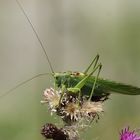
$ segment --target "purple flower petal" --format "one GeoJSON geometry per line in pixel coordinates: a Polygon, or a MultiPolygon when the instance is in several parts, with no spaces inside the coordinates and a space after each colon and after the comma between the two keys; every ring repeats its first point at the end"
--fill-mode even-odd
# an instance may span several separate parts
{"type": "Polygon", "coordinates": [[[122,131],[120,133],[120,140],[140,140],[140,136],[137,134],[135,130],[131,131],[130,132],[129,127],[122,129],[122,131]]]}

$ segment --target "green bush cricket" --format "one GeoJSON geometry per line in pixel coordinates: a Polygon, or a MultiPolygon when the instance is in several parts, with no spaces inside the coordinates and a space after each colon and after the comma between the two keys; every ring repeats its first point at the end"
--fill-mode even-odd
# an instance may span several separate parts
{"type": "MultiPolygon", "coordinates": [[[[107,99],[109,94],[114,93],[120,93],[126,95],[139,95],[140,93],[140,88],[135,87],[130,85],[122,84],[124,83],[119,83],[105,79],[100,78],[99,76],[102,66],[99,61],[99,55],[96,56],[89,65],[86,69],[85,71],[81,72],[78,71],[78,72],[73,71],[61,72],[58,73],[54,71],[53,67],[51,65],[49,58],[45,49],[44,46],[40,40],[36,31],[32,25],[31,23],[31,25],[37,37],[46,56],[46,60],[47,60],[50,66],[51,71],[50,76],[51,74],[54,79],[55,87],[56,91],[57,89],[61,89],[63,91],[62,94],[62,98],[60,99],[63,99],[63,92],[67,93],[71,93],[79,98],[84,96],[93,103],[95,102],[98,103],[98,101],[103,101],[107,99]]],[[[23,85],[28,82],[38,77],[48,75],[48,73],[40,73],[42,74],[35,75],[35,76],[28,79],[19,84],[2,95],[3,96],[7,95],[8,93],[12,93],[12,91],[23,85]]],[[[30,22],[29,18],[28,21],[30,22]]],[[[32,101],[31,104],[33,104],[32,101]]],[[[71,123],[73,121],[72,119],[71,123]]]]}
{"type": "Polygon", "coordinates": [[[64,84],[67,88],[67,90],[72,92],[75,93],[79,90],[80,90],[82,95],[87,95],[91,100],[96,101],[100,100],[101,98],[105,97],[111,93],[120,93],[126,95],[140,95],[140,88],[133,86],[120,83],[113,81],[100,78],[98,78],[102,65],[100,64],[97,65],[97,63],[99,59],[99,55],[97,55],[89,66],[85,71],[86,72],[69,72],[59,73],[55,73],[54,76],[58,85],[58,87],[63,85],[64,84]],[[97,76],[93,76],[92,74],[97,70],[97,76]],[[88,73],[89,69],[92,68],[93,65],[93,67],[92,71],[88,73]]]}
{"type": "MultiPolygon", "coordinates": [[[[51,75],[54,77],[55,81],[56,88],[60,88],[64,90],[66,90],[73,93],[74,94],[81,94],[78,96],[88,96],[86,97],[90,100],[97,101],[102,99],[103,98],[105,99],[108,95],[115,92],[115,93],[119,93],[127,95],[140,95],[140,88],[133,86],[121,83],[117,83],[117,82],[99,78],[99,76],[101,69],[102,65],[98,62],[99,60],[99,55],[96,56],[84,72],[74,72],[70,71],[66,72],[55,73],[53,69],[50,61],[44,46],[37,33],[34,27],[23,8],[19,2],[20,1],[16,0],[20,8],[24,14],[37,38],[49,64],[51,71],[51,75]],[[97,72],[97,75],[95,76],[92,75],[96,73],[94,72],[97,72]]],[[[38,77],[43,76],[48,74],[50,73],[41,73],[43,74],[39,74],[19,84],[5,93],[1,95],[1,97],[11,92],[22,85],[38,77]]]]}

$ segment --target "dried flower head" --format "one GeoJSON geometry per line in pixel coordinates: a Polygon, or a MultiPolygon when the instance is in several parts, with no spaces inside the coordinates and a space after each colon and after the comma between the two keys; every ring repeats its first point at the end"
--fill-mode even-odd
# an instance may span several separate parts
{"type": "Polygon", "coordinates": [[[79,136],[78,129],[77,125],[72,125],[70,126],[66,126],[63,128],[62,129],[65,134],[68,135],[68,140],[79,140],[79,136]]]}
{"type": "Polygon", "coordinates": [[[57,115],[61,117],[66,124],[71,125],[74,123],[80,123],[78,124],[84,125],[85,122],[84,121],[92,121],[96,118],[97,121],[99,118],[99,113],[103,112],[103,108],[102,106],[103,102],[101,101],[88,101],[86,97],[82,96],[84,97],[79,98],[78,94],[74,94],[67,91],[66,90],[64,94],[63,92],[63,96],[61,99],[62,94],[61,90],[57,91],[56,91],[52,88],[48,89],[46,89],[43,95],[44,95],[44,101],[41,102],[44,103],[48,103],[49,109],[52,111],[50,112],[55,112],[57,115]],[[83,120],[83,124],[82,123],[83,120]]]}
{"type": "Polygon", "coordinates": [[[120,140],[140,140],[140,136],[137,134],[135,130],[131,131],[130,132],[129,127],[125,128],[120,132],[120,140]]]}
{"type": "Polygon", "coordinates": [[[57,128],[56,125],[49,123],[48,123],[44,125],[41,130],[41,134],[47,139],[60,140],[79,140],[79,136],[78,131],[76,126],[65,126],[62,128],[57,128]]]}
{"type": "Polygon", "coordinates": [[[99,117],[99,113],[103,112],[102,102],[98,102],[84,101],[83,103],[80,111],[83,117],[88,120],[90,121],[94,119],[96,116],[99,117]]]}
{"type": "Polygon", "coordinates": [[[70,102],[72,103],[66,104],[68,105],[64,107],[61,112],[62,116],[62,118],[64,118],[67,119],[65,118],[72,120],[73,121],[77,121],[79,118],[80,113],[79,109],[79,105],[75,103],[70,102]]]}
{"type": "Polygon", "coordinates": [[[43,96],[44,94],[44,100],[40,102],[43,103],[48,103],[49,108],[52,112],[56,112],[56,109],[59,104],[60,98],[60,93],[61,91],[54,90],[55,89],[51,88],[45,90],[43,96]]]}
{"type": "Polygon", "coordinates": [[[42,127],[41,132],[41,133],[44,137],[48,139],[59,140],[68,140],[68,135],[61,129],[57,128],[54,124],[48,123],[49,124],[46,124],[42,127]]]}
{"type": "Polygon", "coordinates": [[[58,116],[59,114],[63,120],[64,121],[67,123],[72,123],[79,120],[80,118],[80,107],[81,109],[80,104],[81,101],[75,96],[70,94],[65,94],[63,99],[60,105],[57,114],[58,112],[58,116]]]}

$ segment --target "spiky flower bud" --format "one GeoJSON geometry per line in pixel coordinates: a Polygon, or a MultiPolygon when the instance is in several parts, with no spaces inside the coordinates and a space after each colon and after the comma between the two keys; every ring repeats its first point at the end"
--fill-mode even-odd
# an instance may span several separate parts
{"type": "Polygon", "coordinates": [[[62,129],[58,129],[54,124],[49,123],[47,124],[46,124],[42,127],[41,132],[41,133],[44,137],[48,139],[59,140],[67,140],[68,136],[68,135],[63,132],[62,129]]]}
{"type": "Polygon", "coordinates": [[[135,130],[130,131],[129,128],[129,127],[125,128],[120,132],[120,140],[140,140],[140,135],[137,134],[135,130]]]}

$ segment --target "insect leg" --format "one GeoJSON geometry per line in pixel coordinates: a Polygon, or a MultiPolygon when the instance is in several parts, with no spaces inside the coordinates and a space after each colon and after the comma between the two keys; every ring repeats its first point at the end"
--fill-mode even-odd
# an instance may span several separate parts
{"type": "Polygon", "coordinates": [[[90,94],[89,101],[90,101],[94,93],[95,88],[96,84],[97,81],[102,67],[101,63],[99,66],[98,64],[99,68],[98,66],[98,72],[96,77],[95,78],[94,82],[91,93],[90,94]]]}
{"type": "MultiPolygon", "coordinates": [[[[75,87],[72,87],[72,88],[67,88],[67,90],[73,92],[73,93],[77,93],[78,91],[80,91],[83,86],[85,85],[89,77],[99,68],[100,70],[101,64],[98,65],[93,69],[93,71],[83,78],[75,87]]],[[[100,75],[98,74],[98,75],[100,75]]],[[[99,72],[98,72],[99,73],[99,72]]],[[[96,82],[96,81],[95,82],[96,82]]]]}
{"type": "Polygon", "coordinates": [[[64,92],[65,94],[66,86],[63,84],[62,83],[61,94],[59,102],[59,106],[60,105],[62,100],[63,100],[64,92]]]}
{"type": "MultiPolygon", "coordinates": [[[[61,87],[60,85],[61,89],[61,94],[59,102],[59,106],[61,103],[61,102],[63,99],[65,92],[67,89],[65,84],[65,80],[63,78],[61,81],[61,87]]],[[[55,80],[55,91],[57,87],[58,87],[56,83],[56,78],[54,76],[55,80]]]]}
{"type": "Polygon", "coordinates": [[[96,55],[96,56],[92,61],[88,67],[84,72],[84,74],[88,74],[87,73],[93,64],[94,64],[93,69],[95,68],[98,62],[99,58],[99,54],[96,55]]]}

